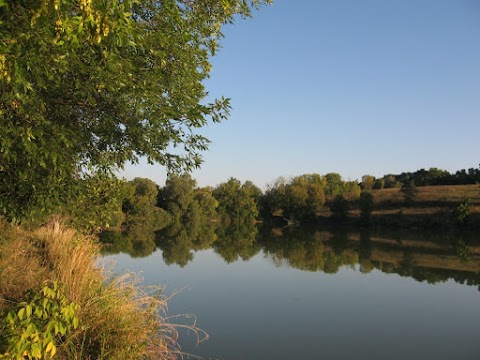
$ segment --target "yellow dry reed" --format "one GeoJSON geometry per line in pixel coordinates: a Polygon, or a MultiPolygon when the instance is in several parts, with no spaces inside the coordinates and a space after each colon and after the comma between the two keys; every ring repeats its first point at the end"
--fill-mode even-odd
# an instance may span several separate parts
{"type": "MultiPolygon", "coordinates": [[[[45,281],[58,281],[66,286],[66,297],[80,305],[79,315],[81,326],[60,348],[55,358],[80,360],[95,359],[113,359],[124,360],[147,359],[172,360],[183,356],[177,342],[179,325],[172,324],[166,314],[167,300],[162,294],[162,289],[158,287],[139,287],[139,279],[133,274],[115,276],[98,266],[99,245],[94,237],[85,236],[62,224],[58,220],[30,232],[4,224],[0,224],[0,309],[7,309],[11,303],[22,301],[22,296],[27,289],[39,290],[45,281]]],[[[188,328],[193,331],[200,337],[207,337],[194,324],[188,328]]]]}

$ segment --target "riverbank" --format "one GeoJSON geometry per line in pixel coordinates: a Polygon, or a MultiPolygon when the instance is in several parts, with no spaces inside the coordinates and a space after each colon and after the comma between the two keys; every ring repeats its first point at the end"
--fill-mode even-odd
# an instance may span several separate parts
{"type": "Polygon", "coordinates": [[[97,266],[99,246],[94,238],[83,235],[57,222],[52,223],[32,231],[26,231],[0,222],[0,358],[19,358],[25,354],[32,359],[40,359],[55,355],[57,359],[175,359],[179,351],[176,341],[177,333],[175,326],[168,323],[164,316],[167,304],[159,289],[140,288],[134,276],[115,277],[97,266]]]}
{"type": "Polygon", "coordinates": [[[327,206],[334,199],[329,199],[323,211],[319,213],[319,223],[344,223],[401,228],[422,229],[441,229],[476,228],[480,227],[480,185],[474,185],[416,186],[414,197],[407,202],[400,188],[376,189],[371,191],[373,198],[372,209],[367,219],[361,217],[361,211],[358,201],[352,200],[348,201],[349,209],[346,217],[342,219],[332,217],[332,213],[327,206]]]}

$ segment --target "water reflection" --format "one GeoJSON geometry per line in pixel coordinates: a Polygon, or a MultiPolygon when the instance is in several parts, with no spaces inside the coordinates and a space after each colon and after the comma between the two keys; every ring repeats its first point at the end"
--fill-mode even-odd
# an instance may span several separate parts
{"type": "Polygon", "coordinates": [[[127,253],[134,257],[148,256],[158,248],[162,250],[163,259],[167,265],[176,264],[182,267],[187,266],[194,258],[196,251],[211,248],[228,263],[250,259],[261,251],[275,266],[287,266],[306,271],[319,271],[329,274],[337,273],[343,267],[358,267],[362,273],[369,273],[374,269],[434,284],[452,279],[459,283],[478,286],[480,282],[480,242],[475,234],[451,234],[417,233],[402,231],[371,231],[366,228],[350,228],[344,227],[325,229],[291,226],[283,228],[273,228],[251,224],[236,224],[228,226],[209,222],[188,225],[176,223],[163,230],[156,230],[154,226],[144,226],[132,223],[123,233],[105,232],[101,234],[101,241],[106,244],[103,251],[107,254],[127,253]]]}

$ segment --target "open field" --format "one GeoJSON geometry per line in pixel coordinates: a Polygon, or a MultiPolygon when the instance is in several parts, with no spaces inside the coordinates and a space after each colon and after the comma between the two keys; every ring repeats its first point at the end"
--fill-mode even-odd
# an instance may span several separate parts
{"type": "MultiPolygon", "coordinates": [[[[469,214],[468,227],[478,227],[480,223],[480,184],[472,185],[445,185],[416,187],[417,192],[412,202],[407,205],[404,200],[404,196],[400,188],[381,189],[372,191],[374,204],[370,223],[376,225],[382,225],[398,227],[439,228],[457,226],[454,216],[455,209],[467,199],[469,204],[468,208],[469,214]]],[[[360,217],[359,204],[357,200],[350,200],[349,219],[356,223],[360,217]]],[[[317,214],[321,220],[328,220],[332,214],[329,207],[333,199],[328,199],[326,206],[317,214]]]]}
{"type": "MultiPolygon", "coordinates": [[[[434,206],[450,206],[461,202],[466,199],[469,199],[472,206],[476,206],[480,205],[480,185],[476,184],[472,185],[449,185],[427,186],[417,187],[417,194],[413,203],[421,206],[427,205],[434,206]]],[[[400,188],[391,188],[389,189],[373,190],[374,202],[376,206],[385,207],[402,204],[404,198],[400,188]]]]}

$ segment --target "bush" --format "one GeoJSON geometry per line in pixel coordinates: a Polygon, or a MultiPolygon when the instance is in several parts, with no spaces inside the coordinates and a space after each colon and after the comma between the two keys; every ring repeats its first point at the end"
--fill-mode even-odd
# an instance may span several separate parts
{"type": "Polygon", "coordinates": [[[371,192],[367,191],[363,191],[360,195],[359,203],[360,211],[360,217],[362,222],[368,224],[370,221],[371,214],[373,210],[374,205],[373,196],[371,192]]]}
{"type": "Polygon", "coordinates": [[[350,205],[347,199],[342,195],[337,195],[333,200],[332,205],[331,203],[330,209],[332,212],[333,217],[340,220],[344,219],[348,216],[350,209],[350,205]]]}
{"type": "Polygon", "coordinates": [[[412,205],[418,193],[418,189],[417,189],[413,180],[403,184],[400,191],[403,193],[404,197],[404,201],[406,205],[412,205]]]}
{"type": "MultiPolygon", "coordinates": [[[[27,233],[21,229],[5,228],[0,229],[0,299],[0,328],[6,329],[11,324],[19,331],[25,331],[19,327],[26,318],[26,314],[30,314],[30,323],[35,323],[39,334],[52,333],[48,326],[49,321],[61,321],[55,316],[59,312],[64,313],[71,308],[63,326],[65,334],[59,339],[54,326],[54,344],[50,345],[50,340],[43,342],[42,335],[37,335],[43,344],[41,348],[32,343],[29,345],[33,355],[52,353],[52,346],[55,345],[57,359],[116,359],[120,360],[151,359],[175,359],[179,350],[176,343],[177,333],[175,326],[166,322],[163,315],[166,309],[166,301],[159,288],[138,288],[138,282],[131,274],[120,278],[107,275],[97,264],[98,244],[92,237],[86,237],[57,223],[27,233]],[[39,306],[44,306],[44,300],[52,304],[47,312],[47,319],[34,319],[33,315],[39,306]],[[43,285],[45,281],[53,283],[63,284],[52,297],[43,285]],[[75,328],[77,322],[81,325],[75,328]]],[[[0,351],[7,351],[7,344],[0,351]]]]}
{"type": "Polygon", "coordinates": [[[464,225],[467,223],[470,216],[470,208],[469,201],[470,200],[466,199],[464,201],[457,205],[453,212],[453,219],[456,224],[460,225],[464,225]]]}
{"type": "MultiPolygon", "coordinates": [[[[19,303],[7,314],[5,320],[0,325],[8,353],[10,357],[18,359],[25,357],[29,359],[44,359],[53,358],[57,351],[57,347],[63,344],[64,342],[79,325],[79,320],[76,315],[79,305],[74,302],[70,302],[64,295],[65,287],[60,285],[57,281],[51,284],[47,284],[37,293],[30,290],[26,296],[32,300],[19,303]]],[[[0,348],[2,352],[6,349],[0,348]]]]}

